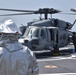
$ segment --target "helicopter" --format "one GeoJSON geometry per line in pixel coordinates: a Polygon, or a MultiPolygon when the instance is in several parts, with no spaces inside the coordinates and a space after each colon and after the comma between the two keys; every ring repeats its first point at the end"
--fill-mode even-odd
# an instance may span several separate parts
{"type": "MultiPolygon", "coordinates": [[[[44,14],[44,18],[41,18],[41,16],[39,20],[35,20],[31,22],[28,22],[26,28],[24,29],[26,29],[23,36],[21,36],[23,37],[19,39],[19,42],[28,47],[32,50],[35,51],[40,50],[38,51],[47,50],[54,51],[55,46],[57,45],[58,48],[63,47],[69,44],[70,42],[70,36],[72,36],[72,32],[70,31],[74,24],[75,24],[76,21],[76,19],[72,25],[70,22],[67,22],[63,20],[55,18],[52,18],[52,14],[56,14],[56,13],[60,14],[61,11],[53,8],[45,8],[41,9],[40,7],[40,9],[36,11],[28,10],[22,10],[10,9],[6,9],[0,8],[0,10],[6,11],[10,11],[21,12],[23,13],[11,14],[6,14],[0,15],[1,16],[8,16],[19,15],[23,15],[36,14],[40,14],[40,15],[44,14]],[[48,14],[51,14],[51,18],[48,18],[48,14]]],[[[76,15],[75,13],[74,15],[76,15]]]]}

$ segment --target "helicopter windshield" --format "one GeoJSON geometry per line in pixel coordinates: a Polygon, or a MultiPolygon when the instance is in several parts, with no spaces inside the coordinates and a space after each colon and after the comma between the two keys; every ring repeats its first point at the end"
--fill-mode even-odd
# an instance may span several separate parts
{"type": "Polygon", "coordinates": [[[37,37],[38,37],[39,33],[39,29],[37,28],[30,28],[26,34],[27,37],[32,37],[30,36],[37,37]]]}

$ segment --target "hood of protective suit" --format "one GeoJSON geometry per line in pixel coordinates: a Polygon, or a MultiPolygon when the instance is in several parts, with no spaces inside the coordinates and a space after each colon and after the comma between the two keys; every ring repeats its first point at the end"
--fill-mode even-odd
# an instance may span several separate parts
{"type": "Polygon", "coordinates": [[[14,22],[10,19],[8,20],[7,20],[3,23],[0,25],[0,33],[14,33],[18,32],[20,34],[22,33],[20,31],[14,22]]]}
{"type": "Polygon", "coordinates": [[[13,42],[15,43],[10,44],[12,43],[8,43],[6,44],[5,42],[5,47],[8,51],[13,52],[18,51],[22,49],[23,49],[23,48],[21,44],[17,42],[13,42]]]}
{"type": "Polygon", "coordinates": [[[10,19],[8,20],[7,20],[2,24],[0,26],[0,34],[1,32],[0,37],[0,46],[4,47],[5,46],[9,51],[13,51],[21,49],[23,47],[17,42],[18,38],[18,35],[16,35],[16,32],[20,33],[19,29],[17,27],[14,22],[10,19]],[[11,45],[11,43],[12,43],[12,44],[11,45]]]}

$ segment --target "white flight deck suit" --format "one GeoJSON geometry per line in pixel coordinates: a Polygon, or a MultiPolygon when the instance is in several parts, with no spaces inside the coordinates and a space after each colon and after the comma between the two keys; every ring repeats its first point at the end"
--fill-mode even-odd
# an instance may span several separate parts
{"type": "Polygon", "coordinates": [[[18,43],[17,39],[17,35],[13,34],[12,33],[12,37],[11,35],[6,33],[6,35],[4,32],[2,35],[1,33],[0,40],[0,75],[38,75],[39,70],[38,65],[38,64],[34,55],[32,51],[28,48],[24,46],[19,43],[18,43]]]}

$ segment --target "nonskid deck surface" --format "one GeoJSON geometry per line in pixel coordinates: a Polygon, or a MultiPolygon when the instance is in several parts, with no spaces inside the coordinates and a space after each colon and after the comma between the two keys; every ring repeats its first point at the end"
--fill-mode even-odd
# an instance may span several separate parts
{"type": "Polygon", "coordinates": [[[61,55],[53,56],[52,56],[50,52],[47,52],[39,53],[36,55],[39,66],[39,75],[76,75],[76,53],[69,53],[68,54],[69,50],[73,50],[74,48],[71,44],[71,46],[67,46],[71,48],[67,48],[69,49],[65,48],[64,49],[61,53],[63,53],[61,55]],[[68,50],[66,51],[64,50],[67,49],[68,50]],[[65,54],[64,55],[64,53],[65,53],[65,54]]]}

